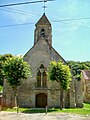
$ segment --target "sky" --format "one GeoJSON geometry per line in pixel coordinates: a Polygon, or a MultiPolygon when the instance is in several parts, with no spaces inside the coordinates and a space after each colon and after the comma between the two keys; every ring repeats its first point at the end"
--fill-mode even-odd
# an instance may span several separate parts
{"type": "MultiPolygon", "coordinates": [[[[45,13],[52,25],[52,45],[65,60],[82,61],[90,61],[90,0],[53,0],[55,1],[50,1],[46,2],[47,9],[46,7],[45,13]]],[[[35,24],[40,18],[43,14],[44,10],[43,9],[43,2],[41,3],[42,2],[38,3],[24,5],[14,6],[4,7],[0,7],[0,54],[5,54],[10,53],[14,55],[23,55],[28,52],[29,49],[33,46],[34,42],[34,36],[35,24]]],[[[0,0],[0,5],[15,3],[30,1],[39,1],[37,0],[0,0]]]]}

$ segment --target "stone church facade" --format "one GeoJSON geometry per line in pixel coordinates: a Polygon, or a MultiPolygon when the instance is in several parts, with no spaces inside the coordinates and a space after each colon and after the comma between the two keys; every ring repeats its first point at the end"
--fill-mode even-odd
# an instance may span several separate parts
{"type": "MultiPolygon", "coordinates": [[[[34,44],[32,48],[24,55],[24,60],[30,64],[32,72],[32,77],[30,77],[26,80],[23,80],[22,84],[18,87],[18,105],[21,107],[33,107],[31,108],[40,107],[40,108],[43,107],[48,106],[49,108],[52,107],[60,107],[60,87],[58,83],[54,81],[54,82],[49,81],[47,77],[47,72],[50,61],[55,60],[55,61],[59,61],[61,60],[64,64],[68,64],[66,62],[61,56],[52,46],[52,28],[51,24],[45,14],[42,15],[42,16],[36,24],[35,26],[36,26],[34,33],[34,44]]],[[[70,86],[70,90],[66,91],[64,91],[64,107],[69,107],[73,108],[78,107],[82,107],[83,100],[82,95],[82,83],[81,81],[77,81],[73,78],[71,83],[70,86]]],[[[3,99],[3,105],[8,107],[12,105],[13,103],[13,96],[11,87],[8,85],[7,81],[4,82],[3,99]]]]}

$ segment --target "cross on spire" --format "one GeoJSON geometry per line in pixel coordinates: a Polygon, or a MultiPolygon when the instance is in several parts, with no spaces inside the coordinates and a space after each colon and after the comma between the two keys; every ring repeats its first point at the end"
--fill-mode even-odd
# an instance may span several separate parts
{"type": "Polygon", "coordinates": [[[44,11],[44,15],[45,13],[45,11],[47,7],[46,8],[45,2],[47,2],[47,0],[43,0],[44,6],[43,5],[44,11]]]}

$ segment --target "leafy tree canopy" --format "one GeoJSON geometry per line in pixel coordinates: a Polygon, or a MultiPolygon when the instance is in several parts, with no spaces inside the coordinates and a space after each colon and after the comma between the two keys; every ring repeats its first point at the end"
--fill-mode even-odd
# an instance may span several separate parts
{"type": "Polygon", "coordinates": [[[71,75],[70,68],[66,65],[59,61],[60,62],[52,61],[51,61],[49,66],[48,75],[50,80],[55,81],[55,79],[58,83],[59,82],[63,89],[68,89],[70,84],[71,79],[71,75]]]}
{"type": "Polygon", "coordinates": [[[80,80],[81,70],[90,70],[90,62],[89,61],[83,62],[78,62],[72,61],[68,61],[68,65],[69,65],[72,71],[73,76],[75,76],[77,80],[80,80]]]}
{"type": "Polygon", "coordinates": [[[14,56],[10,54],[6,54],[4,55],[0,55],[0,85],[3,86],[4,77],[5,77],[4,71],[3,68],[5,61],[9,58],[13,57],[14,56]]]}
{"type": "Polygon", "coordinates": [[[26,79],[30,74],[31,73],[30,66],[28,63],[23,61],[23,58],[19,57],[13,57],[11,58],[7,58],[9,59],[5,62],[4,69],[5,75],[11,86],[14,87],[20,85],[20,83],[22,79],[26,79]]]}
{"type": "Polygon", "coordinates": [[[10,58],[14,56],[10,54],[3,54],[5,55],[0,55],[0,61],[1,61],[5,62],[8,58],[10,58]]]}

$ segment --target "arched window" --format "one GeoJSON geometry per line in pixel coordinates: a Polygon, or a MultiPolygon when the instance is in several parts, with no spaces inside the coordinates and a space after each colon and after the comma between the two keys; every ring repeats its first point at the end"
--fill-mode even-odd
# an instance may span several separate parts
{"type": "Polygon", "coordinates": [[[45,87],[48,85],[46,83],[47,79],[47,75],[45,70],[43,73],[43,83],[42,81],[43,85],[41,86],[45,87]]]}
{"type": "Polygon", "coordinates": [[[43,29],[41,29],[40,36],[45,37],[45,30],[43,29]]]}
{"type": "Polygon", "coordinates": [[[37,87],[47,87],[47,76],[45,68],[42,63],[41,66],[40,66],[38,71],[37,74],[37,87]]]}
{"type": "Polygon", "coordinates": [[[40,69],[37,74],[37,87],[41,87],[41,76],[40,69]]]}

